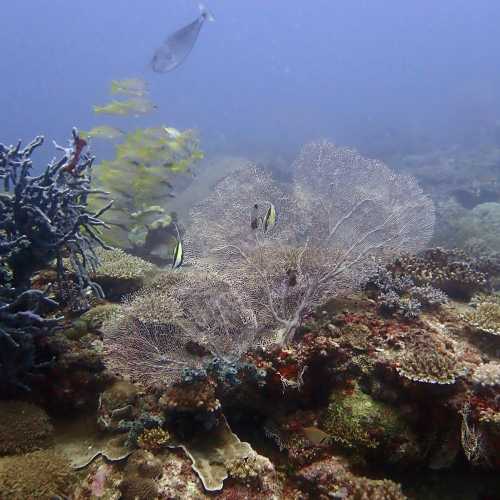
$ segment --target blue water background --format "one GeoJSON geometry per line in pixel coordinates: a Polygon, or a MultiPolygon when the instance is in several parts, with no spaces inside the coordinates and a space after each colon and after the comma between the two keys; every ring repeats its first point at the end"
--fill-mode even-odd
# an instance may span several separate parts
{"type": "MultiPolygon", "coordinates": [[[[350,144],[374,155],[385,155],[393,149],[409,150],[456,143],[461,144],[500,140],[500,2],[489,0],[287,0],[211,0],[208,5],[217,21],[205,24],[189,61],[172,73],[159,75],[148,69],[148,60],[167,34],[198,16],[197,2],[184,0],[85,0],[19,0],[2,2],[0,40],[2,57],[0,65],[0,141],[11,143],[22,137],[26,140],[39,133],[64,143],[73,124],[84,129],[103,123],[111,123],[126,129],[162,123],[180,128],[199,128],[205,150],[234,152],[255,156],[265,153],[293,152],[306,140],[325,136],[340,144],[350,144]],[[151,97],[159,107],[157,114],[141,118],[107,119],[93,115],[92,104],[108,103],[111,79],[145,75],[151,86],[151,97]]],[[[49,147],[43,154],[53,155],[49,147]]]]}

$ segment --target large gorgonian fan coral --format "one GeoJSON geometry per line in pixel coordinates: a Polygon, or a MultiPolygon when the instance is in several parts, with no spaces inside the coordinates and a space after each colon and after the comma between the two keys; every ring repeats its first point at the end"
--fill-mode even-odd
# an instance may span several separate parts
{"type": "Polygon", "coordinates": [[[56,261],[60,296],[66,286],[67,278],[64,273],[63,256],[71,261],[77,286],[80,292],[90,287],[97,295],[103,295],[100,287],[91,280],[89,272],[97,262],[92,245],[103,245],[96,228],[105,225],[99,218],[112,204],[106,203],[96,214],[87,209],[87,197],[93,192],[91,188],[91,170],[93,158],[82,151],[85,145],[74,128],[71,145],[67,148],[55,146],[64,153],[59,160],[53,160],[39,176],[31,176],[32,165],[31,156],[34,150],[43,144],[43,137],[39,136],[22,149],[20,141],[16,146],[0,145],[0,178],[3,188],[0,195],[0,388],[26,387],[24,379],[38,364],[35,342],[36,337],[48,335],[57,323],[57,318],[45,318],[48,312],[59,305],[40,290],[30,290],[33,273],[56,261]]]}
{"type": "Polygon", "coordinates": [[[233,288],[247,297],[261,327],[275,330],[279,343],[290,343],[305,315],[327,298],[354,289],[375,272],[376,267],[402,252],[414,252],[422,248],[431,237],[434,221],[434,208],[431,200],[425,196],[413,178],[395,173],[381,162],[364,158],[352,150],[339,148],[326,141],[306,145],[292,167],[293,179],[292,189],[286,191],[276,184],[270,175],[252,166],[234,173],[220,182],[209,197],[192,210],[192,223],[185,236],[186,258],[199,267],[216,268],[233,288]],[[277,213],[277,224],[266,225],[268,211],[275,208],[277,213]]]}

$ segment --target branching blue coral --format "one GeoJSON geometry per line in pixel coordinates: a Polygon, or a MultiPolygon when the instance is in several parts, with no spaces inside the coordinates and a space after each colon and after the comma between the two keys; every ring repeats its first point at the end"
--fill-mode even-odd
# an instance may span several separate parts
{"type": "Polygon", "coordinates": [[[34,339],[38,336],[48,334],[58,321],[53,318],[45,319],[44,315],[59,304],[47,297],[43,291],[30,289],[33,274],[56,260],[60,292],[66,279],[62,262],[65,255],[72,261],[78,288],[82,291],[90,286],[96,294],[102,295],[101,288],[90,280],[89,272],[97,262],[92,246],[97,244],[105,246],[98,235],[98,227],[105,224],[98,218],[111,206],[110,202],[96,214],[87,210],[87,197],[93,192],[91,188],[91,169],[94,158],[82,151],[85,144],[79,137],[77,130],[73,129],[72,140],[68,149],[55,145],[63,154],[61,158],[50,163],[40,176],[32,176],[32,152],[43,144],[43,136],[38,136],[22,149],[20,141],[14,146],[7,146],[0,143],[0,180],[2,184],[0,196],[0,383],[4,386],[24,386],[23,378],[37,365],[34,339]]]}

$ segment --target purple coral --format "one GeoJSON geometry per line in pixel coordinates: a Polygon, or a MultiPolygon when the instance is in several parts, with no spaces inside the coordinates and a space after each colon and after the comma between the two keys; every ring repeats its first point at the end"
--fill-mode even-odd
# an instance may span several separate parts
{"type": "Polygon", "coordinates": [[[32,164],[31,155],[43,142],[43,136],[37,137],[23,149],[20,141],[14,146],[7,146],[0,143],[0,179],[3,189],[0,193],[0,255],[2,259],[0,266],[0,384],[3,388],[15,386],[27,388],[23,380],[38,365],[34,338],[47,335],[57,323],[57,318],[45,318],[46,314],[59,305],[39,290],[30,290],[32,276],[38,270],[47,266],[56,259],[60,292],[65,285],[66,278],[62,262],[63,257],[68,257],[76,271],[75,275],[80,293],[89,286],[97,295],[102,295],[101,288],[90,280],[89,272],[97,262],[92,247],[95,243],[104,246],[95,229],[105,224],[98,218],[112,203],[94,215],[87,208],[87,197],[93,192],[91,188],[91,169],[94,158],[81,151],[82,146],[77,131],[73,129],[71,146],[67,148],[56,147],[65,154],[57,161],[52,161],[41,175],[31,176],[32,164]]]}

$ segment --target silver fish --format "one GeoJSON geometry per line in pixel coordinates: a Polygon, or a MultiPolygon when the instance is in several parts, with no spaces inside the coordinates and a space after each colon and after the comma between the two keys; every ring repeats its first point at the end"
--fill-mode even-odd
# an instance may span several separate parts
{"type": "Polygon", "coordinates": [[[197,19],[186,26],[176,31],[168,37],[165,41],[155,52],[151,64],[153,71],[160,73],[165,73],[171,71],[179,66],[189,55],[195,44],[202,26],[206,20],[214,21],[213,16],[204,7],[200,5],[200,9],[201,13],[197,19]]]}

